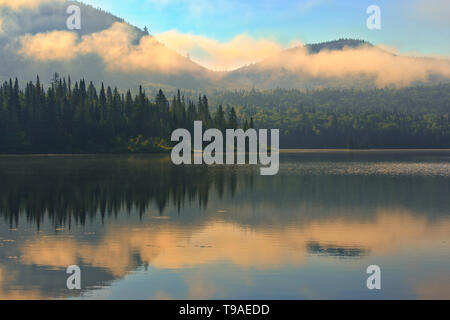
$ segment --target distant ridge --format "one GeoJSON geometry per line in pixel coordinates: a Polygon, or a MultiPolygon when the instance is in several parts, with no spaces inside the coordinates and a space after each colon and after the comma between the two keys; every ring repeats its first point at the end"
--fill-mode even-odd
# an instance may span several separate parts
{"type": "Polygon", "coordinates": [[[372,47],[373,45],[369,42],[362,40],[351,39],[347,39],[341,38],[342,39],[313,44],[307,44],[306,46],[310,54],[318,53],[323,50],[342,50],[347,47],[350,48],[357,48],[363,46],[368,46],[372,47]]]}
{"type": "MultiPolygon", "coordinates": [[[[101,56],[94,53],[79,55],[72,59],[61,59],[35,60],[27,57],[20,53],[21,47],[20,39],[25,35],[33,35],[55,31],[66,31],[67,5],[72,4],[80,5],[82,12],[82,29],[75,32],[81,37],[109,29],[117,23],[126,23],[132,30],[131,45],[139,45],[143,37],[151,35],[151,21],[149,21],[150,33],[147,27],[143,30],[106,11],[77,1],[43,3],[37,8],[15,11],[8,11],[9,19],[3,19],[3,30],[0,34],[0,81],[17,77],[25,81],[35,80],[38,73],[43,84],[49,84],[55,71],[64,76],[71,75],[73,79],[80,78],[91,79],[98,84],[105,81],[124,90],[130,88],[137,89],[140,85],[152,89],[173,89],[202,90],[215,89],[219,90],[248,89],[311,89],[337,87],[370,89],[376,86],[372,73],[348,74],[341,76],[330,75],[325,72],[308,72],[302,62],[307,54],[312,56],[325,51],[340,53],[346,48],[373,47],[387,54],[391,54],[364,40],[344,38],[318,43],[312,43],[284,50],[265,60],[231,71],[215,72],[168,48],[164,44],[144,47],[143,53],[155,52],[154,58],[162,58],[171,57],[169,63],[165,64],[170,68],[177,64],[176,72],[169,72],[164,68],[152,70],[152,58],[143,59],[141,64],[132,71],[127,69],[109,68],[101,56]],[[298,68],[286,63],[290,59],[298,62],[298,68]],[[151,51],[157,46],[161,51],[151,51]],[[278,66],[274,61],[281,61],[278,66]]],[[[449,79],[439,73],[430,75],[427,80],[411,84],[448,82],[449,79]]],[[[340,65],[337,59],[335,65],[340,65]]]]}

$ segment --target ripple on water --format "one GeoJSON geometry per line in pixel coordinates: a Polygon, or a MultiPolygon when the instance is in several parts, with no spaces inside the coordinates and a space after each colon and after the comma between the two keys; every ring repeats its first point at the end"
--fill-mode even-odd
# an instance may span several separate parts
{"type": "Polygon", "coordinates": [[[450,177],[450,164],[448,163],[414,162],[416,163],[408,162],[340,162],[325,161],[321,162],[281,163],[280,172],[288,172],[289,174],[310,175],[380,175],[403,176],[433,176],[450,177]]]}

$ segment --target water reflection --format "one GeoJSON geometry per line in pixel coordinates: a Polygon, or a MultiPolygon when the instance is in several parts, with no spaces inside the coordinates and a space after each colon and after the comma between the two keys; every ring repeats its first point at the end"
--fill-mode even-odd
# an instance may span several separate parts
{"type": "Polygon", "coordinates": [[[0,214],[3,221],[0,225],[0,298],[52,298],[73,297],[96,298],[427,298],[448,298],[450,289],[436,279],[450,277],[450,252],[449,153],[441,152],[418,154],[402,153],[352,154],[318,153],[283,154],[280,175],[262,178],[255,167],[173,167],[167,156],[113,156],[0,158],[0,214]],[[381,264],[386,282],[381,293],[369,292],[365,287],[365,268],[372,263],[381,264]],[[65,289],[65,268],[73,264],[81,265],[83,272],[81,293],[65,289]],[[424,170],[411,170],[419,165],[424,170]]]}

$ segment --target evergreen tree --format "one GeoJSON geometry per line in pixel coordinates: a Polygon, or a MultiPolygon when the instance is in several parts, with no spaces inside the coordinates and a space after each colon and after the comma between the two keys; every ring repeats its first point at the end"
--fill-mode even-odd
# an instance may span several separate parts
{"type": "Polygon", "coordinates": [[[228,118],[228,124],[227,129],[237,129],[238,127],[237,116],[234,107],[232,107],[229,113],[228,118]]]}
{"type": "Polygon", "coordinates": [[[225,113],[224,113],[222,105],[219,105],[218,109],[216,112],[214,120],[215,126],[218,129],[225,133],[226,126],[225,113]]]}
{"type": "Polygon", "coordinates": [[[200,96],[197,105],[177,91],[170,107],[164,92],[160,89],[152,103],[142,87],[134,98],[130,90],[123,94],[116,88],[106,87],[102,84],[99,92],[91,81],[87,87],[84,78],[72,85],[72,81],[55,74],[45,89],[37,75],[35,83],[29,81],[21,91],[18,79],[6,81],[0,86],[0,153],[84,153],[107,152],[151,152],[161,150],[160,145],[170,145],[171,131],[176,128],[186,128],[192,132],[194,120],[202,120],[205,128],[237,129],[241,123],[243,129],[254,128],[257,120],[259,128],[280,128],[280,144],[284,148],[450,148],[449,105],[450,85],[442,85],[396,89],[384,89],[362,92],[351,90],[321,90],[305,93],[277,90],[268,93],[255,90],[251,92],[217,93],[218,99],[228,102],[226,109],[219,105],[212,121],[209,109],[210,102],[206,96],[200,96]],[[264,105],[269,103],[278,107],[277,111],[264,105]],[[288,106],[281,101],[289,101],[288,106]]]}
{"type": "Polygon", "coordinates": [[[251,117],[249,127],[253,129],[256,128],[254,126],[254,122],[253,117],[251,117]]]}

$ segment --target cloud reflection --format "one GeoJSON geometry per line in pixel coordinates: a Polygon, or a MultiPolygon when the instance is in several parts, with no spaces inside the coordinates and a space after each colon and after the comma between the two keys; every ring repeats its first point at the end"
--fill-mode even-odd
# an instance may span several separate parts
{"type": "Polygon", "coordinates": [[[429,246],[447,239],[450,232],[450,220],[446,219],[435,223],[402,210],[380,210],[375,220],[364,222],[345,219],[331,219],[312,221],[307,224],[273,228],[267,227],[250,228],[230,222],[215,220],[201,226],[177,226],[169,224],[161,224],[157,226],[111,226],[101,240],[94,243],[80,242],[72,238],[61,238],[57,236],[37,237],[28,243],[21,246],[20,263],[62,268],[80,261],[88,265],[107,269],[116,277],[123,276],[134,268],[133,255],[138,254],[142,263],[160,269],[182,269],[223,262],[236,265],[242,268],[273,269],[288,265],[298,266],[303,264],[311,250],[311,242],[324,247],[344,248],[359,248],[364,252],[370,252],[374,255],[389,255],[408,248],[415,248],[419,246],[429,246]]]}

